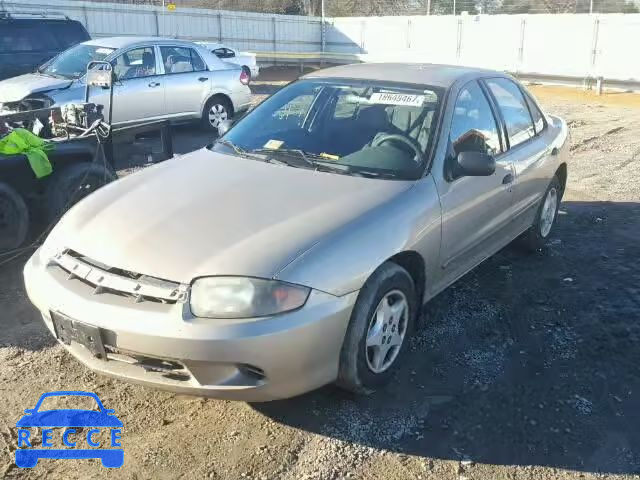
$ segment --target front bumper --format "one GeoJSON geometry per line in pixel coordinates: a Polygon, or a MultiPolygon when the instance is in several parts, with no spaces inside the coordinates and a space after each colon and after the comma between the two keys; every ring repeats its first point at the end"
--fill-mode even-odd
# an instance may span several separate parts
{"type": "Polygon", "coordinates": [[[108,293],[93,295],[92,288],[76,278],[72,279],[56,267],[44,265],[38,250],[24,267],[25,286],[30,300],[39,309],[48,328],[55,335],[51,312],[60,313],[78,322],[98,327],[105,347],[109,351],[107,361],[97,358],[83,345],[73,342],[65,347],[77,358],[93,370],[129,381],[182,393],[243,401],[264,401],[295,396],[336,380],[340,351],[357,292],[340,297],[313,290],[304,307],[296,311],[271,317],[241,320],[201,319],[192,316],[186,303],[165,304],[149,302],[135,303],[129,298],[108,293]]]}

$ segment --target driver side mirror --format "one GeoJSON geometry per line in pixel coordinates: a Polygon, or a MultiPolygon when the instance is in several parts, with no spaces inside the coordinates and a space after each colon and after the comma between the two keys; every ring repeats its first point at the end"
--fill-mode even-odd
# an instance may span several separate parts
{"type": "Polygon", "coordinates": [[[490,176],[496,171],[496,165],[494,157],[485,153],[470,151],[463,151],[458,154],[455,160],[456,166],[455,170],[458,176],[490,176]]]}

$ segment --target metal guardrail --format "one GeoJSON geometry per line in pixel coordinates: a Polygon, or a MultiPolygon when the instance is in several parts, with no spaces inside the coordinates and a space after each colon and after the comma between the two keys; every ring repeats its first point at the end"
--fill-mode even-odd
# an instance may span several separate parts
{"type": "MultiPolygon", "coordinates": [[[[291,52],[263,51],[254,52],[258,61],[266,64],[299,65],[302,73],[306,63],[335,63],[339,64],[358,63],[389,60],[386,58],[378,57],[374,54],[345,53],[331,52],[291,52]]],[[[504,71],[524,81],[546,84],[564,85],[594,90],[600,95],[605,87],[625,90],[640,91],[640,81],[634,80],[623,80],[611,78],[587,76],[570,76],[506,70],[504,71]]],[[[402,61],[401,57],[396,61],[402,61]]]]}

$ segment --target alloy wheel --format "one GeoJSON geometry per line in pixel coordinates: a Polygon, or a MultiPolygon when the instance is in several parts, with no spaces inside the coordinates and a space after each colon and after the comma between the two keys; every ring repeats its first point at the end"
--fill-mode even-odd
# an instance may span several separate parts
{"type": "Polygon", "coordinates": [[[409,310],[407,298],[404,293],[399,290],[394,290],[387,293],[380,301],[370,321],[366,336],[366,360],[368,368],[375,373],[382,373],[392,365],[400,351],[407,331],[409,310]]]}
{"type": "Polygon", "coordinates": [[[540,221],[540,235],[545,239],[549,234],[554,223],[558,202],[558,193],[556,188],[553,187],[548,190],[541,212],[540,221]]]}
{"type": "Polygon", "coordinates": [[[228,114],[227,110],[224,105],[220,104],[213,104],[209,110],[208,114],[208,118],[210,123],[213,128],[218,128],[222,122],[228,118],[228,114]]]}

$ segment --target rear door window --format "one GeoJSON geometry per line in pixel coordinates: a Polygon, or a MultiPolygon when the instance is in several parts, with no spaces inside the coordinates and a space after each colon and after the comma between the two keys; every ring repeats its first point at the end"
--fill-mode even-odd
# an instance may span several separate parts
{"type": "Polygon", "coordinates": [[[197,72],[206,70],[204,62],[195,50],[187,47],[169,46],[160,47],[165,73],[169,74],[182,73],[197,72]]]}
{"type": "Polygon", "coordinates": [[[506,126],[510,148],[527,141],[535,135],[535,131],[532,119],[522,93],[515,83],[505,78],[494,78],[486,80],[486,84],[492,93],[502,113],[506,126]]]}

